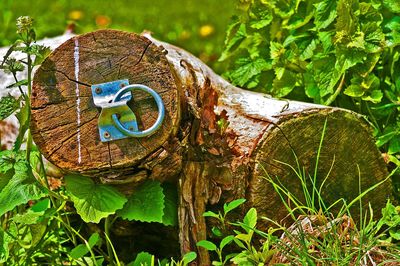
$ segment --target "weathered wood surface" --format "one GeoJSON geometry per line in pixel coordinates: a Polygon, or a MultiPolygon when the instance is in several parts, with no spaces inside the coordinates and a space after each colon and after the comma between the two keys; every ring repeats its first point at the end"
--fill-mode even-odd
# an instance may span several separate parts
{"type": "MultiPolygon", "coordinates": [[[[34,140],[48,159],[66,170],[100,174],[102,182],[117,184],[135,182],[148,178],[178,182],[180,193],[179,215],[181,251],[197,250],[195,243],[206,237],[207,224],[202,214],[206,207],[213,208],[236,198],[248,198],[248,206],[256,206],[260,215],[280,220],[286,216],[286,211],[272,186],[261,176],[278,176],[281,182],[297,195],[302,195],[298,180],[292,170],[280,161],[296,167],[295,154],[307,173],[313,174],[316,156],[324,123],[327,119],[327,127],[318,167],[318,177],[319,183],[329,173],[323,193],[328,203],[333,203],[336,198],[343,197],[352,200],[358,193],[358,179],[360,175],[362,190],[385,178],[389,174],[371,135],[369,126],[359,115],[346,110],[305,103],[274,99],[264,94],[242,90],[233,86],[217,75],[197,58],[181,49],[154,39],[148,34],[141,36],[113,31],[99,31],[71,39],[55,51],[37,72],[34,82],[33,119],[34,140]],[[100,143],[97,128],[98,111],[90,100],[90,92],[86,85],[104,82],[127,77],[131,83],[143,83],[153,88],[161,94],[167,106],[167,118],[161,131],[153,136],[140,140],[128,139],[108,144],[100,143]],[[81,114],[81,163],[78,163],[77,126],[76,111],[77,105],[74,58],[75,40],[80,44],[79,63],[79,90],[81,114]]],[[[391,192],[390,181],[368,198],[378,208],[384,204],[391,192]]],[[[156,117],[156,107],[144,99],[140,106],[147,111],[143,115],[150,114],[149,119],[156,117]]],[[[209,265],[208,254],[201,248],[198,252],[200,265],[209,265]]]]}
{"type": "MultiPolygon", "coordinates": [[[[177,124],[179,100],[175,83],[167,61],[161,50],[144,37],[119,31],[112,31],[108,30],[75,37],[66,42],[55,50],[45,61],[36,72],[33,82],[32,99],[32,131],[35,142],[41,149],[42,154],[60,168],[83,173],[107,172],[111,168],[127,168],[136,164],[160,147],[169,137],[177,124]],[[147,85],[159,93],[163,100],[167,113],[162,128],[149,138],[144,139],[134,138],[104,143],[100,142],[97,126],[99,112],[93,103],[90,85],[128,78],[131,84],[138,83],[147,85]]],[[[134,93],[135,106],[141,112],[138,116],[143,127],[148,128],[154,123],[157,117],[157,109],[151,100],[151,96],[140,93],[134,93]]]]}
{"type": "MultiPolygon", "coordinates": [[[[0,138],[2,149],[11,149],[16,137],[18,133],[18,122],[15,116],[11,116],[0,122],[0,138]]],[[[7,88],[8,85],[15,83],[14,77],[11,75],[6,73],[0,68],[0,80],[3,85],[0,90],[0,98],[9,94],[17,98],[20,94],[19,89],[14,87],[10,88],[7,88]]],[[[75,35],[68,30],[62,35],[57,37],[51,38],[46,38],[37,42],[39,44],[44,45],[49,47],[53,50],[69,39],[75,35]]],[[[4,55],[8,52],[9,47],[0,47],[0,60],[2,60],[4,55]]],[[[26,70],[17,73],[17,78],[20,80],[25,79],[28,70],[24,69],[26,70]]],[[[14,52],[12,56],[19,60],[24,59],[24,54],[21,52],[14,52]]]]}

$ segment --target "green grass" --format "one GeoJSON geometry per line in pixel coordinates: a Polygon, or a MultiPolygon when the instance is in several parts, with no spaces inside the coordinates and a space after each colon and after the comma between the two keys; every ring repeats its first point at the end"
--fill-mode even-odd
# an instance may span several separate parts
{"type": "Polygon", "coordinates": [[[191,52],[213,67],[217,67],[215,63],[221,52],[225,35],[225,30],[235,10],[236,1],[210,0],[197,1],[193,0],[180,0],[176,1],[164,0],[151,1],[145,0],[135,0],[129,1],[125,0],[89,0],[85,1],[79,0],[0,0],[0,46],[9,45],[17,38],[15,26],[16,18],[23,15],[29,15],[35,19],[35,26],[39,39],[59,35],[64,32],[68,24],[75,22],[77,33],[83,33],[102,28],[109,28],[118,29],[140,33],[145,30],[153,32],[155,37],[182,47],[191,52]]]}

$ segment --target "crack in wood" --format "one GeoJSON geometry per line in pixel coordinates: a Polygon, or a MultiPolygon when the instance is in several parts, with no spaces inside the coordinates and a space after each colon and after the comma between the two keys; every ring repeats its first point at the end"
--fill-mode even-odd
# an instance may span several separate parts
{"type": "Polygon", "coordinates": [[[152,43],[153,42],[149,42],[146,46],[139,59],[133,66],[134,67],[139,64],[142,60],[146,52],[152,43]]]}
{"type": "Polygon", "coordinates": [[[41,68],[42,71],[47,72],[56,72],[60,73],[65,76],[68,80],[79,84],[87,87],[91,87],[91,85],[80,81],[78,81],[69,77],[67,74],[60,70],[56,69],[49,69],[41,68]]]}
{"type": "Polygon", "coordinates": [[[113,168],[112,159],[111,150],[110,146],[110,142],[107,142],[108,151],[109,157],[109,162],[110,168],[113,168]]]}

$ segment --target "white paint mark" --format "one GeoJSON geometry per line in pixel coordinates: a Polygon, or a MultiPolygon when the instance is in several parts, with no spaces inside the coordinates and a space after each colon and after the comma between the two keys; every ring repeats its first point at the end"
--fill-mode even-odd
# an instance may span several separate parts
{"type": "Polygon", "coordinates": [[[80,165],[81,161],[81,152],[80,131],[80,126],[81,122],[80,118],[81,114],[80,106],[79,85],[78,80],[79,82],[79,43],[77,38],[75,39],[74,56],[75,75],[76,85],[76,91],[75,89],[77,99],[76,100],[77,123],[77,132],[78,152],[78,162],[80,165]]]}

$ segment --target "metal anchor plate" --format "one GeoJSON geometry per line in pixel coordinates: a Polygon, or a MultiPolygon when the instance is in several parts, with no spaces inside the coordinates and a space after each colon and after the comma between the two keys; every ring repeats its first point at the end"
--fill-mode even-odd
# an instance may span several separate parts
{"type": "Polygon", "coordinates": [[[101,108],[101,112],[98,121],[98,127],[101,141],[106,142],[114,140],[123,139],[129,137],[145,137],[151,135],[160,128],[165,114],[165,109],[162,99],[153,89],[141,84],[135,84],[129,85],[129,80],[125,79],[94,85],[91,86],[93,101],[96,106],[101,108]],[[131,91],[134,90],[141,90],[150,94],[156,101],[158,109],[158,118],[153,126],[143,131],[139,131],[136,116],[126,103],[133,98],[131,91]]]}

